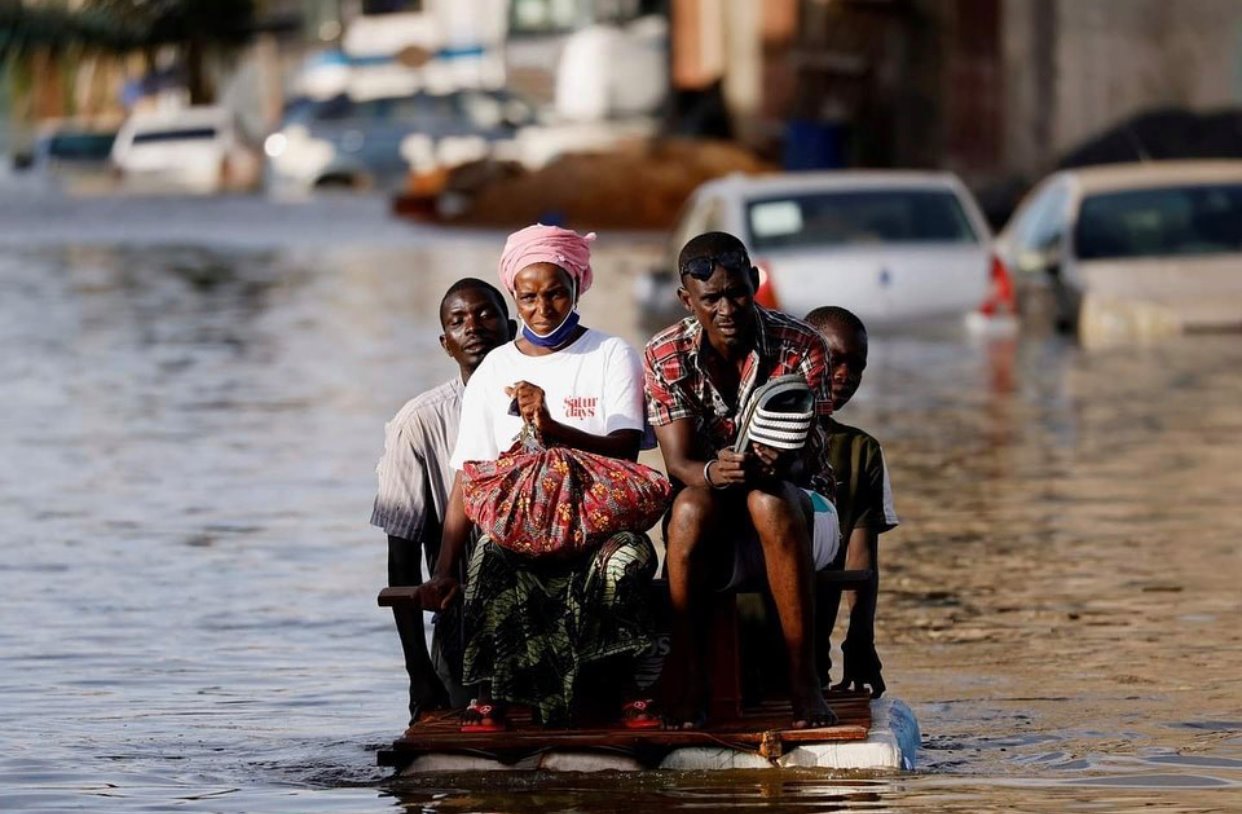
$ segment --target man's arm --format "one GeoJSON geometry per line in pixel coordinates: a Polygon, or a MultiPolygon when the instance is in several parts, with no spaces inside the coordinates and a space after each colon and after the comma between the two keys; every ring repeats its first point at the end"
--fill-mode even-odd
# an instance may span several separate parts
{"type": "Polygon", "coordinates": [[[472,524],[465,512],[462,485],[462,473],[457,471],[445,511],[440,549],[435,568],[431,577],[422,589],[423,607],[428,610],[443,610],[450,606],[460,593],[461,588],[459,578],[461,561],[471,534],[472,524]]]}
{"type": "Polygon", "coordinates": [[[606,436],[598,436],[549,419],[541,426],[541,432],[545,440],[557,443],[564,446],[610,457],[636,461],[642,439],[642,432],[638,430],[618,430],[606,436]]]}
{"type": "MultiPolygon", "coordinates": [[[[424,631],[423,614],[421,610],[405,605],[396,605],[393,609],[406,666],[410,679],[410,723],[416,722],[425,711],[443,706],[445,692],[429,653],[424,631]]],[[[419,542],[395,535],[388,535],[389,559],[389,586],[416,586],[422,583],[422,548],[419,542]]]]}
{"type": "Polygon", "coordinates": [[[871,569],[872,577],[864,587],[843,591],[849,614],[849,625],[847,635],[842,647],[844,659],[843,681],[833,689],[858,689],[869,688],[874,698],[880,697],[886,689],[881,673],[882,667],[875,649],[874,626],[878,585],[878,533],[873,527],[853,528],[848,541],[844,566],[846,570],[871,569]]]}
{"type": "Polygon", "coordinates": [[[716,458],[709,462],[692,455],[694,447],[694,422],[689,419],[680,419],[654,428],[668,474],[686,486],[701,487],[720,487],[744,484],[747,478],[745,467],[747,456],[727,448],[718,451],[716,458]]]}
{"type": "Polygon", "coordinates": [[[747,476],[744,468],[751,456],[734,452],[728,448],[718,450],[712,460],[699,459],[695,452],[695,429],[693,417],[697,408],[679,382],[671,381],[663,367],[669,360],[661,360],[660,353],[650,342],[646,349],[644,363],[644,383],[649,423],[654,429],[665,463],[667,474],[687,487],[720,487],[744,484],[747,476]]]}
{"type": "Polygon", "coordinates": [[[876,555],[878,548],[878,536],[874,529],[868,528],[854,528],[850,535],[844,565],[844,570],[872,570],[873,574],[871,581],[864,587],[859,589],[850,589],[843,592],[850,615],[850,635],[870,641],[874,639],[874,625],[876,590],[878,580],[875,569],[876,555]]]}
{"type": "Polygon", "coordinates": [[[421,541],[391,533],[387,535],[388,541],[388,586],[393,587],[416,586],[422,583],[422,564],[424,548],[421,541]]]}

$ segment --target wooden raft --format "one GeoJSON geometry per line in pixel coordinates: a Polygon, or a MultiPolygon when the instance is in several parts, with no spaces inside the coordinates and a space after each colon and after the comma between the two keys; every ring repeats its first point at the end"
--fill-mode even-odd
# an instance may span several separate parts
{"type": "Polygon", "coordinates": [[[585,729],[553,729],[532,724],[528,710],[515,706],[510,713],[510,730],[499,733],[464,734],[459,731],[459,710],[426,720],[378,754],[379,765],[401,769],[423,754],[465,754],[488,757],[511,764],[527,756],[549,750],[623,752],[648,765],[656,765],[672,750],[688,747],[712,747],[754,752],[772,760],[800,744],[867,739],[871,723],[870,698],[867,692],[829,693],[826,700],[840,720],[835,726],[800,730],[788,729],[792,714],[788,704],[771,703],[746,712],[734,720],[691,731],[659,730],[628,730],[620,727],[585,729]]]}
{"type": "MultiPolygon", "coordinates": [[[[402,769],[424,754],[468,754],[513,763],[534,754],[553,750],[625,753],[648,765],[657,765],[672,750],[689,747],[718,747],[753,752],[772,760],[801,744],[865,740],[872,726],[869,692],[826,693],[826,701],[839,718],[835,726],[801,730],[789,729],[793,714],[788,702],[772,701],[743,711],[738,668],[738,620],[735,594],[721,594],[713,611],[712,654],[713,689],[709,703],[711,722],[702,730],[630,730],[620,727],[570,729],[548,728],[533,724],[528,710],[517,705],[509,711],[510,730],[498,733],[460,733],[460,710],[450,711],[424,721],[377,754],[378,765],[402,769]]],[[[419,606],[417,586],[384,588],[377,597],[379,606],[411,610],[419,606]]],[[[862,584],[872,576],[870,571],[820,572],[817,580],[821,588],[832,586],[847,588],[862,584]]],[[[663,579],[654,584],[656,598],[667,591],[663,579]]]]}

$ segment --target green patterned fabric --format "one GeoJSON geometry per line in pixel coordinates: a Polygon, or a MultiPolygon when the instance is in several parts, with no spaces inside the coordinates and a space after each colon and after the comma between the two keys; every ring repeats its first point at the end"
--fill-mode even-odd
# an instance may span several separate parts
{"type": "Polygon", "coordinates": [[[463,623],[465,644],[463,684],[470,686],[490,681],[493,700],[529,705],[537,722],[562,726],[572,720],[576,680],[586,665],[612,656],[635,655],[651,644],[650,585],[658,563],[653,545],[645,535],[625,531],[612,536],[595,552],[567,561],[532,560],[503,549],[484,536],[475,548],[468,569],[463,623]]]}

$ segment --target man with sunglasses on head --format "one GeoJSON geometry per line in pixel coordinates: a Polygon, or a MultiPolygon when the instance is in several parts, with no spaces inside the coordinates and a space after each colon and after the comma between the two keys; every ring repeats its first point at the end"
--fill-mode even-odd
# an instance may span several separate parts
{"type": "Polygon", "coordinates": [[[833,481],[821,425],[833,412],[828,348],[820,335],[807,324],[755,304],[758,276],[740,239],[724,232],[710,232],[691,239],[679,252],[680,300],[690,316],[656,335],[645,348],[645,382],[649,421],[654,427],[669,474],[677,490],[669,515],[666,533],[666,565],[673,616],[672,644],[664,676],[665,717],[676,728],[697,728],[705,723],[708,692],[706,664],[712,593],[765,580],[773,598],[787,652],[794,728],[830,726],[836,718],[825,702],[814,662],[813,633],[814,528],[816,507],[832,497],[833,481]],[[811,389],[816,417],[803,450],[783,452],[757,443],[735,450],[740,415],[751,393],[768,381],[785,374],[800,374],[811,389]]]}

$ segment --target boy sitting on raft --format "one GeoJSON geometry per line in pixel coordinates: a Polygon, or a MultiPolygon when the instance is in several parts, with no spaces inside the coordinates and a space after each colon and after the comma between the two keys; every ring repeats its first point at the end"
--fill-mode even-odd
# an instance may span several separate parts
{"type": "MultiPolygon", "coordinates": [[[[849,617],[848,631],[842,646],[844,660],[842,681],[831,687],[835,690],[868,689],[876,699],[887,689],[881,674],[882,666],[875,649],[874,624],[878,584],[878,536],[898,525],[889,478],[880,444],[874,437],[860,429],[839,423],[834,416],[856,393],[867,363],[868,339],[865,326],[855,314],[836,305],[813,309],[804,319],[822,335],[830,349],[834,417],[827,418],[829,458],[837,481],[836,505],[841,525],[842,549],[831,568],[848,570],[871,569],[874,576],[864,588],[844,591],[849,617]]],[[[830,668],[829,637],[835,622],[842,589],[824,585],[818,589],[816,599],[816,658],[821,680],[827,682],[830,668]]]]}

